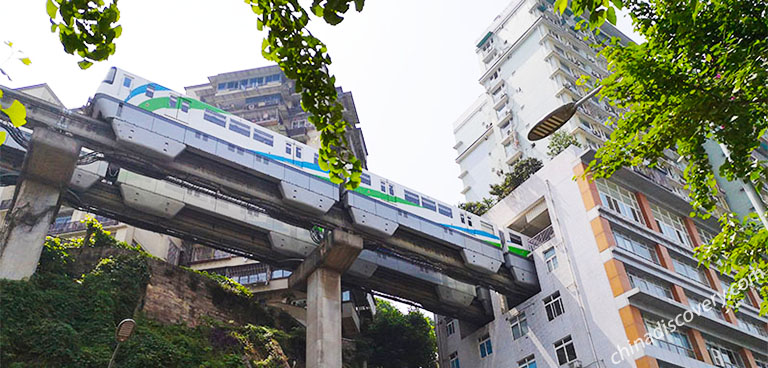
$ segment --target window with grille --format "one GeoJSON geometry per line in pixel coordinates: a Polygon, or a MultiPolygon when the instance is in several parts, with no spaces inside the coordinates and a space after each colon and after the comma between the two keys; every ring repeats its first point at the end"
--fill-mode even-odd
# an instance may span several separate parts
{"type": "Polygon", "coordinates": [[[536,368],[536,362],[533,355],[531,355],[517,362],[518,366],[518,368],[536,368]]]}
{"type": "Polygon", "coordinates": [[[653,295],[663,298],[674,300],[671,290],[669,285],[662,281],[646,276],[630,272],[628,272],[628,275],[631,286],[653,295]]]}
{"type": "Polygon", "coordinates": [[[493,353],[491,340],[489,335],[487,334],[485,335],[479,339],[479,344],[480,358],[484,358],[493,353]]]}
{"type": "Polygon", "coordinates": [[[654,317],[643,315],[643,319],[646,329],[651,340],[651,344],[672,352],[692,358],[696,358],[694,352],[686,334],[679,329],[672,332],[666,327],[667,323],[654,317]]]}
{"type": "Polygon", "coordinates": [[[745,368],[744,364],[740,356],[731,349],[718,342],[708,339],[706,342],[706,347],[709,354],[714,365],[725,368],[745,368]]]}
{"type": "Polygon", "coordinates": [[[675,272],[689,279],[694,281],[705,285],[709,285],[707,280],[706,275],[704,270],[679,257],[671,257],[674,265],[675,272]]]}
{"type": "Polygon", "coordinates": [[[559,291],[558,291],[548,296],[543,300],[548,319],[550,321],[551,321],[560,315],[564,314],[564,308],[561,297],[559,291]]]}
{"type": "Polygon", "coordinates": [[[457,352],[453,352],[455,353],[450,354],[449,358],[450,364],[450,368],[460,368],[460,365],[458,356],[457,352]]]}
{"type": "Polygon", "coordinates": [[[554,346],[559,365],[563,365],[573,361],[577,359],[575,348],[572,339],[570,335],[555,342],[554,346]]]}
{"type": "Polygon", "coordinates": [[[667,238],[677,242],[688,247],[691,247],[692,243],[690,238],[683,224],[681,217],[676,215],[665,209],[651,203],[650,206],[655,220],[661,231],[667,238]]]}
{"type": "Polygon", "coordinates": [[[528,330],[527,320],[524,312],[522,312],[510,319],[511,326],[513,338],[515,340],[521,337],[526,334],[527,334],[528,330]]]}
{"type": "Polygon", "coordinates": [[[558,262],[556,252],[554,247],[553,247],[546,250],[543,255],[547,266],[548,271],[552,271],[558,267],[558,262]]]}
{"type": "Polygon", "coordinates": [[[602,204],[611,210],[620,214],[624,217],[640,224],[644,224],[643,220],[635,194],[624,188],[616,184],[606,180],[598,179],[596,183],[602,204]]]}
{"type": "Polygon", "coordinates": [[[614,231],[614,236],[618,247],[624,249],[656,264],[660,264],[655,247],[619,231],[614,231]]]}

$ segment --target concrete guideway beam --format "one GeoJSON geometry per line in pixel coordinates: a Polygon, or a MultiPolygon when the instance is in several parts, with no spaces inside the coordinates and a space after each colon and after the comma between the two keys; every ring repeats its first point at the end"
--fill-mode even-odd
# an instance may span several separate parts
{"type": "Polygon", "coordinates": [[[307,315],[306,350],[307,368],[336,368],[342,366],[342,346],[341,275],[353,264],[358,255],[363,249],[363,241],[362,237],[339,230],[330,233],[322,244],[310,253],[309,255],[287,280],[290,288],[306,286],[307,292],[307,315]]]}
{"type": "Polygon", "coordinates": [[[47,129],[36,129],[31,138],[28,152],[23,165],[21,179],[14,196],[12,208],[8,211],[3,229],[0,230],[0,278],[18,280],[30,277],[36,269],[42,250],[42,246],[50,225],[57,212],[61,193],[70,183],[80,151],[80,146],[74,139],[47,129]]]}

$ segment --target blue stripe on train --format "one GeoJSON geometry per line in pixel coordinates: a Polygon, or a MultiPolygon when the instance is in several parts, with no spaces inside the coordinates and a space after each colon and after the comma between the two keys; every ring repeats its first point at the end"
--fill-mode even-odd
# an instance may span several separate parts
{"type": "Polygon", "coordinates": [[[142,94],[146,92],[148,86],[152,85],[155,89],[155,91],[167,90],[171,90],[170,89],[155,83],[150,83],[148,84],[142,85],[132,90],[128,96],[124,101],[126,102],[130,100],[132,98],[138,95],[142,94]]]}

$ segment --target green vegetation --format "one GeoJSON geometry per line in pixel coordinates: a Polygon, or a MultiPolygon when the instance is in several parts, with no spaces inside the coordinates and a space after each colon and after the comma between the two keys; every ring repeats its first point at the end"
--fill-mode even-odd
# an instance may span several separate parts
{"type": "Polygon", "coordinates": [[[518,160],[511,172],[505,173],[503,181],[498,184],[491,184],[489,193],[495,198],[484,198],[478,202],[473,202],[461,203],[457,206],[462,209],[480,216],[486,212],[497,203],[507,196],[536,172],[543,167],[542,161],[536,158],[531,157],[518,160]]]}
{"type": "Polygon", "coordinates": [[[361,338],[357,344],[357,359],[367,360],[370,368],[437,368],[437,347],[433,321],[416,309],[410,310],[408,314],[404,314],[386,300],[377,299],[377,312],[370,324],[364,327],[361,338]]]}
{"type": "Polygon", "coordinates": [[[547,148],[548,149],[547,154],[550,158],[553,158],[570,146],[572,145],[581,148],[581,145],[578,141],[575,136],[566,133],[562,131],[558,130],[551,136],[547,148]]]}
{"type": "MultiPolygon", "coordinates": [[[[598,152],[587,173],[596,178],[608,177],[624,166],[656,166],[667,149],[676,151],[688,162],[684,175],[694,211],[691,216],[710,217],[716,207],[718,191],[709,158],[702,145],[711,140],[727,148],[731,155],[719,169],[719,174],[729,180],[742,180],[756,186],[758,191],[768,183],[768,163],[755,161],[751,155],[768,129],[768,22],[768,2],[761,0],[690,0],[647,0],[615,1],[571,0],[574,13],[589,12],[592,29],[606,20],[615,23],[615,12],[611,8],[628,9],[634,28],[646,41],[640,44],[619,45],[614,38],[609,45],[601,45],[600,54],[606,58],[611,75],[597,83],[603,86],[599,96],[617,107],[628,109],[617,120],[608,122],[615,127],[609,140],[598,152]]],[[[704,265],[717,265],[721,272],[734,274],[736,281],[748,282],[758,288],[762,296],[761,314],[768,314],[768,230],[757,222],[757,213],[742,219],[731,213],[724,213],[719,219],[722,230],[711,242],[696,249],[696,255],[704,265]]],[[[729,306],[737,308],[744,294],[730,294],[729,306]]],[[[569,1],[557,0],[554,11],[562,13],[569,1]]]]}
{"type": "MultiPolygon", "coordinates": [[[[29,281],[14,281],[0,280],[0,292],[3,306],[0,310],[0,365],[8,367],[106,367],[114,348],[114,328],[123,318],[135,318],[137,326],[133,336],[121,346],[115,365],[122,367],[285,367],[285,356],[302,357],[304,347],[304,330],[282,314],[275,316],[254,303],[247,319],[257,325],[240,326],[211,320],[193,328],[182,325],[165,325],[146,318],[138,309],[150,278],[149,257],[141,249],[116,241],[92,219],[85,238],[72,241],[48,238],[45,244],[38,269],[29,281]],[[69,253],[83,246],[120,248],[132,251],[104,258],[93,268],[83,273],[78,272],[78,265],[69,253]]],[[[243,293],[231,293],[239,288],[234,281],[215,277],[224,287],[217,299],[249,297],[243,293]]]]}

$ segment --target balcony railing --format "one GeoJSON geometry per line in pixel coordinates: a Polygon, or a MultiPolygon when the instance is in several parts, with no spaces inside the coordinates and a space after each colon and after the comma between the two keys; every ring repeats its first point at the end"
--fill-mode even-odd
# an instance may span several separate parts
{"type": "Polygon", "coordinates": [[[531,238],[529,238],[527,242],[530,249],[533,250],[553,239],[555,235],[552,225],[550,225],[542,230],[531,238]]]}
{"type": "MultiPolygon", "coordinates": [[[[79,221],[71,221],[59,223],[55,223],[50,226],[48,234],[51,235],[55,235],[71,233],[85,231],[87,226],[85,223],[78,220],[79,221]]],[[[114,226],[120,223],[116,220],[112,219],[101,216],[95,216],[94,218],[104,226],[114,226]]]]}

